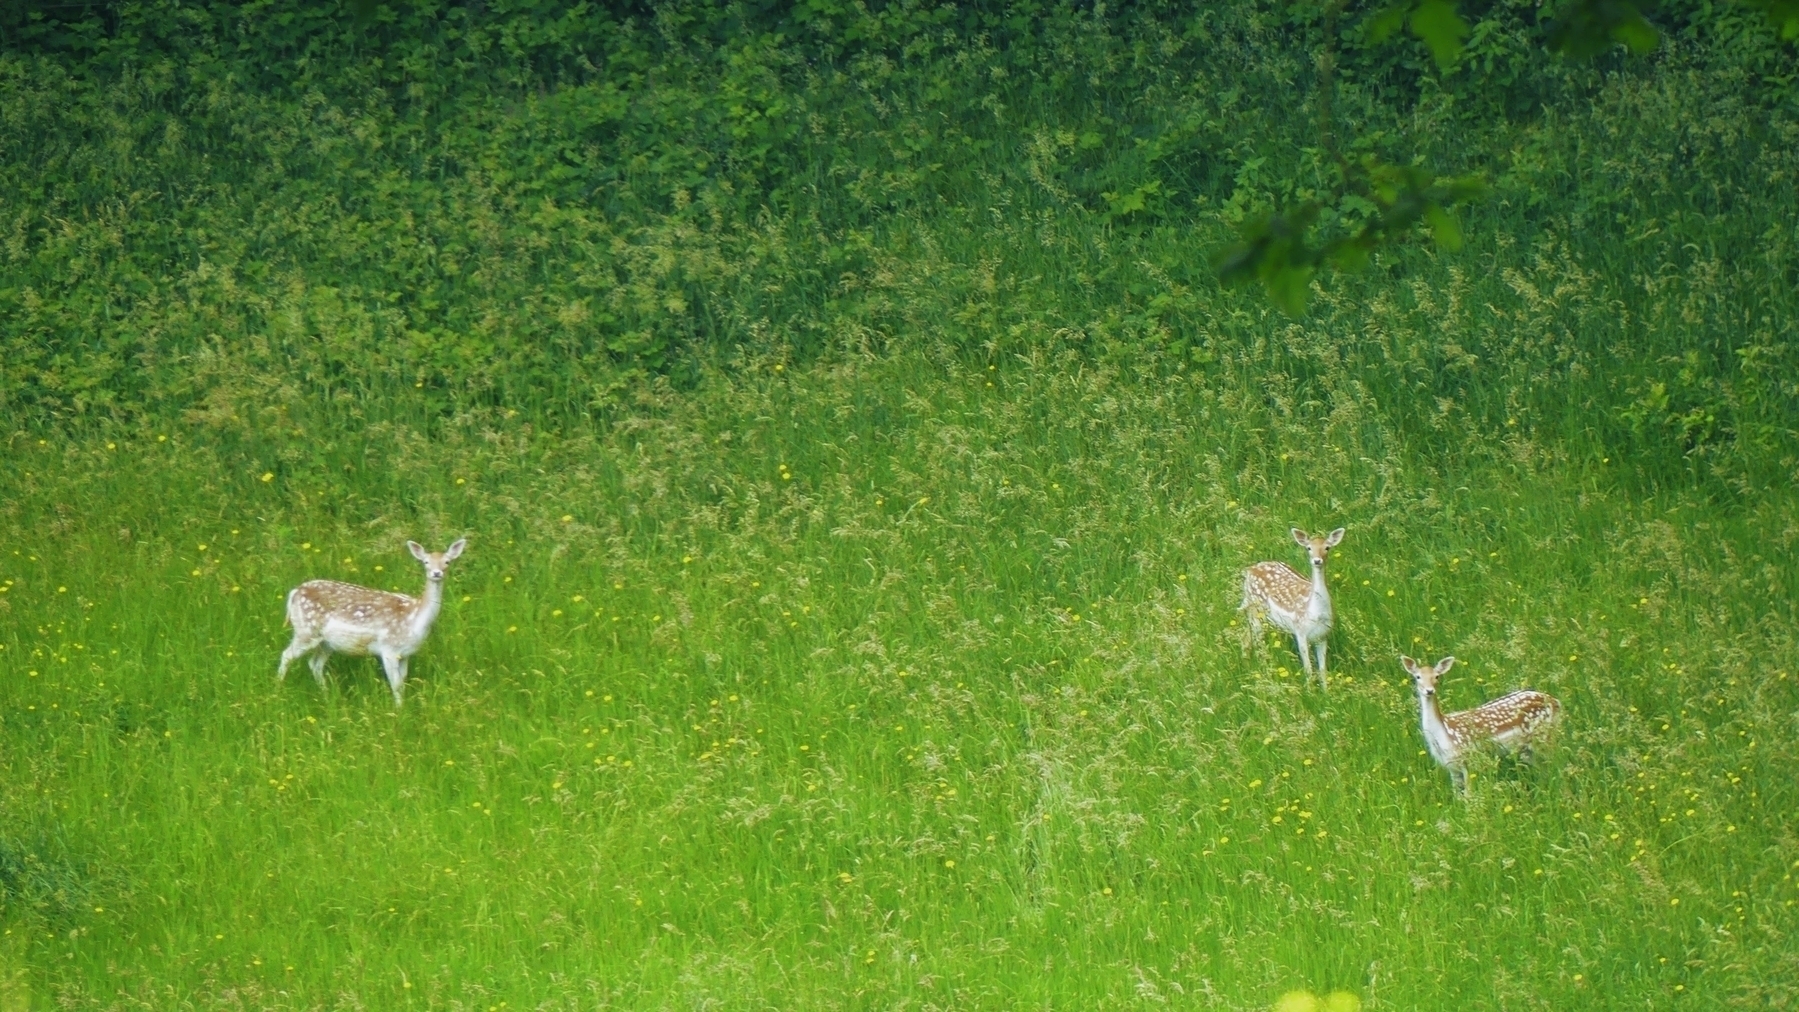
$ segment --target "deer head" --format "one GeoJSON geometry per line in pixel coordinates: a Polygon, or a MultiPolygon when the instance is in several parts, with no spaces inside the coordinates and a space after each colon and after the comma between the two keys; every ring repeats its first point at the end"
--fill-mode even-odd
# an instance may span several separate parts
{"type": "Polygon", "coordinates": [[[1323,570],[1329,551],[1341,542],[1345,533],[1345,528],[1339,528],[1324,536],[1310,536],[1303,530],[1296,527],[1291,529],[1292,536],[1299,545],[1307,549],[1313,570],[1323,570]]]}
{"type": "Polygon", "coordinates": [[[416,542],[408,541],[407,546],[413,556],[424,565],[428,580],[435,582],[443,582],[447,566],[461,554],[466,546],[466,539],[459,539],[440,553],[429,552],[416,542]]]}
{"type": "Polygon", "coordinates": [[[1437,682],[1454,664],[1456,660],[1453,656],[1444,657],[1433,666],[1427,666],[1407,656],[1402,655],[1400,661],[1405,670],[1411,675],[1418,692],[1424,698],[1434,697],[1437,682]]]}

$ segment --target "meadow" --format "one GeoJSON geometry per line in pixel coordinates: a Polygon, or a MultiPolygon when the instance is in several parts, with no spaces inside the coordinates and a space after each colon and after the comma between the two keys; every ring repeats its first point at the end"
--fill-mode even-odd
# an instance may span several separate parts
{"type": "Polygon", "coordinates": [[[313,472],[279,482],[177,435],[73,446],[10,444],[4,705],[10,986],[87,1005],[126,1007],[922,1007],[1262,1007],[1288,987],[1351,988],[1373,1007],[1779,1007],[1793,996],[1795,750],[1791,555],[1799,527],[1790,498],[1725,513],[1695,494],[1630,495],[1600,465],[1557,461],[1518,439],[1502,460],[1458,467],[1364,456],[1353,411],[1320,430],[1267,418],[1251,429],[1207,387],[1176,375],[904,357],[794,369],[747,361],[689,393],[647,396],[603,436],[554,438],[496,419],[423,437],[398,425],[338,438],[313,472]],[[444,542],[467,531],[472,548],[450,571],[448,606],[396,713],[374,662],[337,658],[324,695],[302,673],[275,685],[285,590],[321,574],[410,590],[423,581],[401,540],[444,542]],[[1442,690],[1452,708],[1528,684],[1568,705],[1566,735],[1538,768],[1479,767],[1466,801],[1424,754],[1398,652],[1463,659],[1442,690]],[[1246,560],[1294,557],[1287,525],[1346,523],[1331,569],[1340,617],[1329,694],[1304,686],[1284,639],[1251,649],[1234,609],[1246,560]]]}
{"type": "Polygon", "coordinates": [[[1291,92],[1210,87],[1236,73],[1267,85],[1299,74],[1314,21],[1247,3],[1189,22],[1156,7],[959,25],[922,7],[853,8],[901,41],[884,50],[841,25],[758,35],[746,8],[669,5],[607,36],[610,72],[583,81],[532,3],[438,12],[494,21],[491,47],[384,14],[370,30],[424,41],[387,63],[296,46],[308,14],[227,31],[223,4],[182,6],[173,42],[130,16],[0,54],[0,125],[44,140],[0,159],[0,351],[0,1008],[310,1009],[877,1008],[1267,1009],[1290,990],[1347,991],[1370,1009],[1792,1008],[1799,1003],[1799,794],[1798,469],[1794,351],[1799,113],[1783,50],[1724,17],[1694,19],[1653,62],[1522,72],[1525,5],[1495,5],[1463,79],[1383,65],[1344,71],[1346,120],[1492,169],[1495,197],[1470,210],[1466,250],[1389,249],[1363,274],[1319,278],[1303,319],[1210,279],[1205,256],[1307,164],[1308,109],[1275,114],[1291,92]],[[373,660],[334,657],[324,692],[301,669],[277,685],[286,592],[315,576],[417,592],[407,538],[435,548],[469,538],[398,711],[373,660]],[[1561,698],[1565,726],[1537,764],[1482,760],[1463,798],[1426,753],[1401,655],[1460,658],[1440,689],[1449,710],[1528,685],[1561,698]],[[1288,528],[1348,529],[1328,568],[1337,610],[1329,691],[1305,683],[1289,639],[1252,640],[1237,609],[1246,564],[1301,560],[1288,528]],[[472,66],[505,86],[457,92],[472,66]]]}

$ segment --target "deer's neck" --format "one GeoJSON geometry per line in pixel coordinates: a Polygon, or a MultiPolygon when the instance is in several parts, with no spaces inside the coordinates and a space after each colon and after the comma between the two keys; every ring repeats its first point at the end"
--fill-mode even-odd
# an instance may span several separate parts
{"type": "Polygon", "coordinates": [[[1324,615],[1329,615],[1332,609],[1331,600],[1326,583],[1324,567],[1317,566],[1312,569],[1311,592],[1316,611],[1324,615]]]}
{"type": "Polygon", "coordinates": [[[1421,692],[1419,698],[1421,713],[1421,727],[1428,746],[1434,758],[1441,763],[1448,764],[1456,759],[1457,749],[1435,695],[1427,695],[1421,692]]]}
{"type": "Polygon", "coordinates": [[[415,607],[410,618],[411,631],[415,639],[422,639],[428,632],[441,608],[443,591],[442,581],[428,579],[426,586],[415,607]]]}

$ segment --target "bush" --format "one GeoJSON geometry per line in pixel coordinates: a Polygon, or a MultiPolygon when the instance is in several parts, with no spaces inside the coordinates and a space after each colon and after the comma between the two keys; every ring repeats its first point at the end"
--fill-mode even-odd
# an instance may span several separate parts
{"type": "MultiPolygon", "coordinates": [[[[791,3],[608,5],[522,0],[474,5],[155,2],[0,13],[14,44],[0,58],[0,122],[17,143],[0,156],[0,403],[31,426],[169,418],[246,432],[327,407],[357,416],[429,419],[489,408],[528,409],[557,425],[605,414],[623,389],[657,374],[678,381],[729,348],[779,356],[928,339],[981,353],[1063,339],[1208,356],[1275,343],[1282,328],[1254,299],[1219,291],[1204,264],[1244,216],[1308,194],[1321,162],[1310,75],[1323,24],[1319,10],[1290,5],[791,3]]],[[[1795,154],[1799,144],[1792,57],[1755,18],[1693,5],[1666,8],[1667,45],[1650,60],[1546,61],[1538,6],[1509,0],[1478,8],[1466,60],[1447,74],[1408,44],[1366,45],[1350,10],[1335,115],[1351,148],[1490,176],[1495,196],[1475,211],[1469,248],[1449,259],[1399,250],[1369,276],[1331,281],[1333,347],[1368,366],[1355,380],[1400,420],[1449,402],[1487,432],[1513,425],[1646,459],[1663,476],[1726,460],[1733,474],[1790,471],[1799,398],[1782,365],[1792,359],[1795,154]],[[1384,313],[1412,314],[1435,349],[1399,352],[1377,335],[1384,313]]]]}

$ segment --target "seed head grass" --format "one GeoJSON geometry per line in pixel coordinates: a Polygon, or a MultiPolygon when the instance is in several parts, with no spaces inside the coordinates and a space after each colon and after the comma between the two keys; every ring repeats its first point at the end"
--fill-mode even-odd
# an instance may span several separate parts
{"type": "Polygon", "coordinates": [[[1216,405],[1239,395],[1169,369],[1001,361],[993,371],[924,351],[783,369],[720,368],[603,429],[550,435],[497,415],[422,433],[400,425],[330,428],[282,478],[199,437],[114,437],[119,449],[9,442],[0,573],[0,785],[6,958],[30,993],[93,1006],[323,1005],[349,994],[372,1007],[719,1004],[1144,1007],[1210,993],[1235,1008],[1306,1007],[1663,1006],[1678,994],[1786,1000],[1793,973],[1795,753],[1790,493],[1723,508],[1700,489],[1642,494],[1582,461],[1506,440],[1446,453],[1407,453],[1352,403],[1316,422],[1264,412],[1248,426],[1216,405]],[[424,578],[403,543],[470,540],[397,713],[373,660],[334,657],[325,693],[304,677],[274,682],[287,590],[325,576],[416,592],[424,578]],[[1563,733],[1535,763],[1477,760],[1466,799],[1426,754],[1400,653],[1462,658],[1439,688],[1449,710],[1531,686],[1564,701],[1563,733]],[[1252,641],[1236,610],[1243,566],[1265,558],[1299,562],[1288,527],[1348,528],[1329,565],[1338,616],[1329,694],[1306,682],[1287,638],[1252,641]]]}

